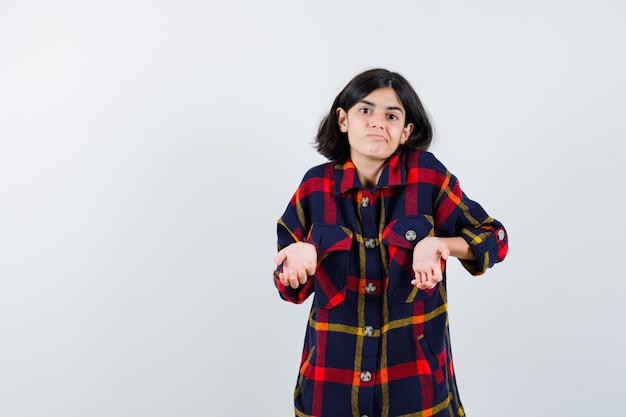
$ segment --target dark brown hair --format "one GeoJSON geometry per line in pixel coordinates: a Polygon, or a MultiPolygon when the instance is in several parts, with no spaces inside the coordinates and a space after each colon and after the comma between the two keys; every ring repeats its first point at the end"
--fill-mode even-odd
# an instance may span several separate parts
{"type": "Polygon", "coordinates": [[[340,131],[338,122],[337,109],[342,108],[347,112],[353,106],[373,91],[377,89],[390,87],[395,91],[403,105],[406,113],[405,126],[411,122],[414,127],[407,141],[398,149],[416,149],[427,150],[432,141],[433,131],[428,115],[417,94],[407,80],[400,74],[383,69],[370,69],[356,76],[348,83],[335,99],[330,111],[320,124],[315,142],[315,146],[318,152],[333,162],[344,162],[350,156],[350,148],[347,138],[347,134],[340,131]]]}

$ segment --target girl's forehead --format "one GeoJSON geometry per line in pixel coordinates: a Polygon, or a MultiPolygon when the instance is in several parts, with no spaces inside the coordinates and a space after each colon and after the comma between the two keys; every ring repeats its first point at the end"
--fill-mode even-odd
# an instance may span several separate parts
{"type": "Polygon", "coordinates": [[[374,90],[361,99],[360,101],[377,106],[386,107],[399,107],[404,110],[404,107],[399,97],[393,88],[389,87],[383,87],[374,90]]]}

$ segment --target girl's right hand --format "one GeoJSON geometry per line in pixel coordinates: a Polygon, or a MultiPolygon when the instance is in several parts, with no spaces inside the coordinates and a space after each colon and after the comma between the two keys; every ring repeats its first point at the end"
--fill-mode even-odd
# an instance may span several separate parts
{"type": "Polygon", "coordinates": [[[286,286],[290,286],[295,289],[300,285],[306,283],[309,277],[315,274],[317,262],[317,251],[314,245],[302,242],[295,242],[279,251],[274,261],[277,266],[282,263],[282,271],[277,275],[281,283],[286,286]]]}
{"type": "Polygon", "coordinates": [[[450,255],[450,251],[446,244],[446,240],[435,237],[426,237],[415,246],[413,253],[413,260],[412,267],[416,278],[410,282],[421,290],[433,289],[438,283],[442,281],[443,276],[442,269],[442,259],[447,260],[450,255]]]}

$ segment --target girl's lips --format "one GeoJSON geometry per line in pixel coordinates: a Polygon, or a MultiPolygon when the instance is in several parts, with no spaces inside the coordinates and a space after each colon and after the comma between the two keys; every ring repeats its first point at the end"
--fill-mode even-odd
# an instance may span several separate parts
{"type": "Polygon", "coordinates": [[[384,141],[386,140],[382,135],[372,134],[368,135],[366,135],[370,138],[375,140],[384,141]]]}

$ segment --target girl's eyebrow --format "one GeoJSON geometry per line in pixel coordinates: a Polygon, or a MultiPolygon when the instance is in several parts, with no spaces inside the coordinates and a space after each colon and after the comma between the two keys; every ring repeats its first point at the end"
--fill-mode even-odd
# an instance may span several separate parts
{"type": "MultiPolygon", "coordinates": [[[[402,112],[400,113],[404,113],[403,109],[401,107],[395,106],[390,106],[386,108],[388,109],[386,110],[396,110],[402,112]]],[[[376,105],[372,102],[363,99],[359,101],[372,107],[376,107],[376,105]]]]}

